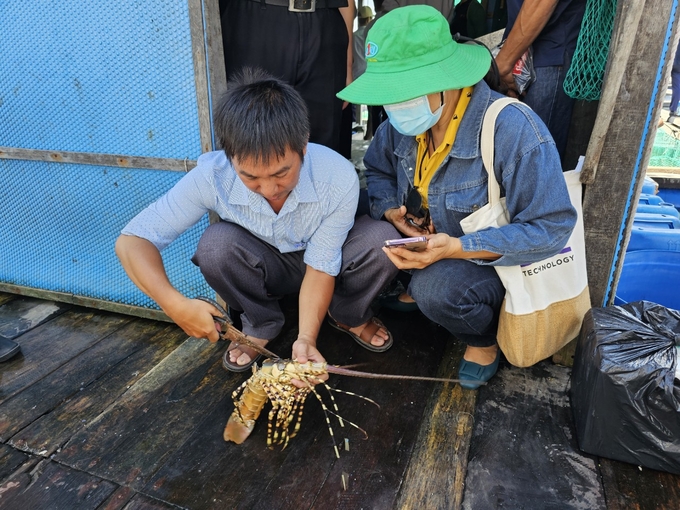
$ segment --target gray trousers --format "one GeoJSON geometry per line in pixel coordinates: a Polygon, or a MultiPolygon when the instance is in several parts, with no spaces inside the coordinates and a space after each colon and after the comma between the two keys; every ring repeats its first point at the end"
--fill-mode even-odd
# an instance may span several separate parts
{"type": "MultiPolygon", "coordinates": [[[[284,295],[299,292],[306,268],[303,258],[304,251],[282,253],[275,247],[259,239],[240,226],[227,222],[219,222],[209,226],[202,236],[192,261],[199,266],[207,282],[226,302],[231,308],[244,312],[241,317],[244,333],[257,338],[272,339],[278,335],[284,324],[284,316],[277,301],[284,295]]],[[[368,321],[373,315],[369,304],[396,275],[398,270],[380,249],[385,240],[401,237],[389,222],[374,220],[365,215],[357,218],[342,248],[342,265],[336,280],[334,292],[329,311],[335,320],[353,327],[358,326],[368,321]]]]}

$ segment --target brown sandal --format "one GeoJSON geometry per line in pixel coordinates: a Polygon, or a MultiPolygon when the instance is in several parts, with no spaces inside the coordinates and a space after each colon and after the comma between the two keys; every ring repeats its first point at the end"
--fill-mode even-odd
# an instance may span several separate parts
{"type": "Polygon", "coordinates": [[[331,326],[336,329],[351,336],[357,343],[366,349],[373,352],[384,352],[393,346],[393,338],[391,333],[377,317],[372,317],[369,322],[363,329],[359,336],[350,331],[350,326],[345,325],[338,322],[329,315],[328,316],[328,321],[331,326]],[[375,334],[382,326],[388,333],[388,338],[382,346],[375,346],[370,343],[371,340],[375,334]]]}
{"type": "Polygon", "coordinates": [[[225,369],[232,372],[244,372],[250,369],[254,363],[258,362],[263,356],[244,344],[239,344],[235,342],[231,342],[224,354],[222,364],[225,369]],[[243,365],[239,365],[236,363],[231,361],[229,355],[231,351],[239,347],[251,350],[255,354],[252,356],[246,353],[251,359],[251,361],[243,365]]]}

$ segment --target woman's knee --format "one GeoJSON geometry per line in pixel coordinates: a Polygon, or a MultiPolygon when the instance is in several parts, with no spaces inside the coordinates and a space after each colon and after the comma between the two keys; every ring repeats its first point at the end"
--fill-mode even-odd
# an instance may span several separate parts
{"type": "MultiPolygon", "coordinates": [[[[477,315],[481,309],[495,309],[501,306],[505,290],[493,268],[481,268],[473,266],[468,267],[462,266],[459,271],[451,267],[444,267],[445,271],[438,271],[434,265],[424,270],[414,271],[409,287],[410,294],[418,304],[420,310],[435,321],[434,317],[464,317],[468,315],[477,315]]],[[[471,264],[464,260],[463,264],[471,264]]]]}

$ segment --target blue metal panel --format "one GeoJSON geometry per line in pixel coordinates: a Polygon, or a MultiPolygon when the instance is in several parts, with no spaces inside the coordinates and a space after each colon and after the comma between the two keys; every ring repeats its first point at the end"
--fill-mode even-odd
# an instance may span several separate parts
{"type": "MultiPolygon", "coordinates": [[[[150,308],[159,308],[127,278],[114,253],[114,243],[122,228],[134,215],[169,189],[184,175],[178,172],[130,169],[83,165],[0,159],[0,282],[68,293],[120,303],[150,308]]],[[[162,253],[171,283],[181,292],[190,297],[212,293],[199,271],[190,261],[201,234],[208,224],[207,214],[201,222],[184,234],[162,253]]]]}
{"type": "Polygon", "coordinates": [[[80,0],[35,0],[27,2],[0,1],[0,52],[3,61],[0,76],[0,146],[20,148],[116,154],[152,157],[197,159],[201,152],[187,0],[120,0],[105,2],[84,2],[80,0]]]}

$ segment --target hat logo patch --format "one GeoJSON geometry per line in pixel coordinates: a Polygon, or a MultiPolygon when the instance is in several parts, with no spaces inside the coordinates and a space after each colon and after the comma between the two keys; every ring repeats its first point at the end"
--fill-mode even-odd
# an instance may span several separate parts
{"type": "Polygon", "coordinates": [[[366,46],[366,52],[365,54],[366,58],[374,57],[378,52],[378,45],[372,42],[368,42],[366,46]]]}

